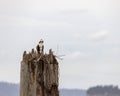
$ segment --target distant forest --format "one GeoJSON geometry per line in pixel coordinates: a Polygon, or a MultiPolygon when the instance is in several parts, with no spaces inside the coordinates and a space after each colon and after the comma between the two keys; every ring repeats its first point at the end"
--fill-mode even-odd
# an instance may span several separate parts
{"type": "Polygon", "coordinates": [[[88,96],[120,96],[120,88],[119,90],[118,86],[108,85],[110,86],[97,86],[89,88],[87,91],[88,96]]]}
{"type": "MultiPolygon", "coordinates": [[[[120,88],[119,90],[118,86],[115,86],[112,85],[108,86],[99,86],[91,87],[87,90],[73,89],[60,89],[60,96],[120,96],[120,88]]],[[[20,88],[19,84],[13,84],[4,82],[0,82],[0,96],[19,96],[19,86],[20,88]]]]}
{"type": "Polygon", "coordinates": [[[0,82],[0,96],[19,96],[19,84],[15,84],[3,82],[0,82]]]}

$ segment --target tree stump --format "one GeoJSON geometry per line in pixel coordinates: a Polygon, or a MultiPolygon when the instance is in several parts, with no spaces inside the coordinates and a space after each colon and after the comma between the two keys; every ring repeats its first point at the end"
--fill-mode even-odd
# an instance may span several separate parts
{"type": "Polygon", "coordinates": [[[58,87],[59,83],[59,79],[58,74],[59,76],[58,68],[59,68],[57,59],[56,58],[53,53],[49,52],[49,54],[45,54],[41,53],[41,54],[38,53],[32,49],[32,52],[31,52],[27,54],[26,50],[23,55],[23,61],[22,59],[21,64],[20,81],[20,96],[59,96],[59,92],[58,87]]]}

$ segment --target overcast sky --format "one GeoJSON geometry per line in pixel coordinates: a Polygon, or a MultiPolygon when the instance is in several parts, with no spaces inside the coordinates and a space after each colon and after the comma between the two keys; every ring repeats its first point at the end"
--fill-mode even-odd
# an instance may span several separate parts
{"type": "Polygon", "coordinates": [[[120,26],[120,0],[0,0],[0,81],[4,81],[16,83],[19,83],[20,79],[20,63],[22,59],[22,54],[25,49],[28,53],[33,48],[35,48],[39,40],[43,37],[45,44],[45,50],[47,53],[49,48],[53,48],[53,49],[57,55],[65,55],[62,61],[59,60],[60,70],[60,88],[80,88],[85,89],[91,86],[98,85],[106,85],[112,84],[120,86],[120,26]]]}

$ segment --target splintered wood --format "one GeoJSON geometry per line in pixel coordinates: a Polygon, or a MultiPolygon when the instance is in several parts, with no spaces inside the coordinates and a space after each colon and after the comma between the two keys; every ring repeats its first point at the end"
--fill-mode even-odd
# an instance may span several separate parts
{"type": "Polygon", "coordinates": [[[50,49],[49,54],[39,54],[32,49],[32,52],[31,52],[27,54],[26,51],[25,51],[23,55],[23,59],[21,63],[21,68],[20,85],[20,96],[59,96],[58,86],[59,80],[58,82],[59,78],[58,75],[59,75],[58,71],[59,65],[58,67],[58,63],[56,59],[51,50],[50,49]]]}

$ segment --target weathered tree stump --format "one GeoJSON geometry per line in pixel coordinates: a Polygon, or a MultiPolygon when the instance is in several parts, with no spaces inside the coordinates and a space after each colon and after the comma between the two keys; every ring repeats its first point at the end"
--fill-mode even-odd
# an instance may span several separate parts
{"type": "Polygon", "coordinates": [[[59,68],[58,63],[56,59],[51,50],[50,49],[49,54],[44,54],[42,53],[40,54],[36,52],[32,49],[32,52],[28,53],[24,52],[23,57],[23,59],[21,63],[20,84],[20,96],[59,96],[58,83],[59,81],[58,74],[59,76],[58,69],[59,68]]]}

